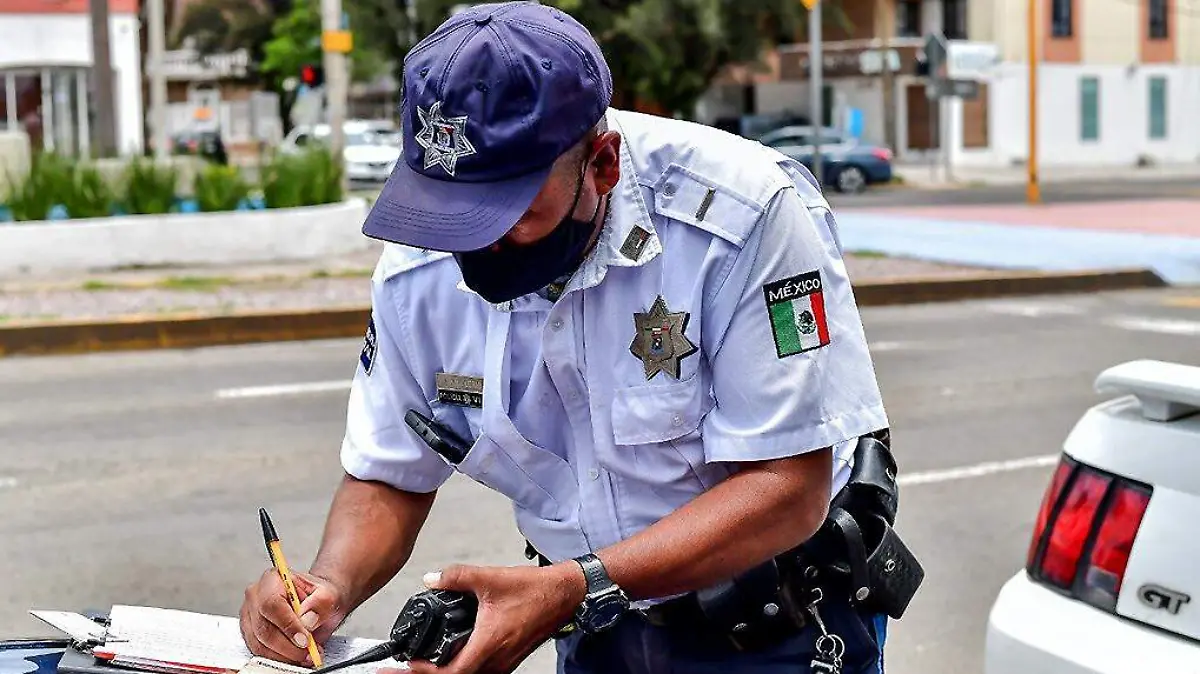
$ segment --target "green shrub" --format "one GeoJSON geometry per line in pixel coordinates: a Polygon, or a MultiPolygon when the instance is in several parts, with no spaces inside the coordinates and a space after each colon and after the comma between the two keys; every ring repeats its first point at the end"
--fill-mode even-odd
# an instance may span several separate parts
{"type": "Polygon", "coordinates": [[[61,200],[68,212],[71,218],[92,218],[110,216],[115,199],[115,191],[98,169],[93,166],[78,166],[75,175],[74,190],[61,200]]]}
{"type": "Polygon", "coordinates": [[[261,180],[264,200],[268,208],[287,208],[340,202],[343,198],[342,180],[343,170],[340,162],[335,161],[328,149],[319,146],[296,154],[276,154],[263,166],[261,180]]]}
{"type": "Polygon", "coordinates": [[[240,202],[248,197],[250,189],[237,167],[211,164],[197,173],[194,183],[194,194],[201,211],[206,212],[235,210],[240,202]]]}
{"type": "Polygon", "coordinates": [[[179,174],[178,168],[171,166],[160,166],[149,160],[138,157],[131,160],[124,173],[124,207],[129,214],[164,214],[169,212],[174,204],[179,174]]]}
{"type": "Polygon", "coordinates": [[[10,189],[5,201],[17,221],[34,221],[47,219],[52,208],[61,204],[71,218],[103,217],[110,214],[115,194],[100,172],[95,167],[76,164],[75,160],[52,153],[39,153],[32,158],[30,170],[26,177],[9,176],[10,189]]]}

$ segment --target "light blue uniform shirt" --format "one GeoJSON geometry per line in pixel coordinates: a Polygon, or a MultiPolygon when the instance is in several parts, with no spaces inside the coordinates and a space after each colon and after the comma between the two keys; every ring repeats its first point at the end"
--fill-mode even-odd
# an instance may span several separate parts
{"type": "Polygon", "coordinates": [[[372,323],[351,392],[341,461],[348,474],[419,493],[438,489],[456,470],[421,441],[402,421],[408,408],[430,415],[474,442],[459,471],[512,499],[519,531],[544,555],[559,562],[631,537],[731,475],[741,462],[782,458],[834,446],[834,492],[846,482],[856,438],[889,425],[828,205],[802,166],[760,144],[696,124],[617,110],[608,113],[609,128],[622,133],[621,173],[597,247],[554,303],[536,293],[502,305],[492,305],[463,286],[458,267],[450,256],[389,244],[374,274],[372,323]],[[660,297],[666,312],[653,311],[660,297]]]}

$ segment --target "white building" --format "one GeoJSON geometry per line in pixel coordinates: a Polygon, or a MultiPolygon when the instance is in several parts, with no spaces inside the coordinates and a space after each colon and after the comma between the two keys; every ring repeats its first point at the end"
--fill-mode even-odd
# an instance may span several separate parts
{"type": "MultiPolygon", "coordinates": [[[[940,147],[947,147],[952,165],[1007,166],[1027,161],[1029,119],[1027,34],[1027,0],[845,0],[839,5],[852,24],[851,31],[826,24],[824,50],[825,100],[832,124],[839,123],[838,109],[855,108],[864,112],[863,141],[891,145],[900,160],[924,161],[940,147]],[[915,56],[930,33],[940,33],[964,46],[991,47],[999,62],[978,76],[980,94],[972,99],[948,99],[932,106],[926,96],[927,78],[918,74],[915,56]],[[880,68],[887,54],[894,67],[890,113],[880,68]]],[[[1200,107],[1200,6],[1179,0],[1037,0],[1039,161],[1042,166],[1131,165],[1142,161],[1168,163],[1200,161],[1200,126],[1193,122],[1200,107]]],[[[746,69],[734,69],[700,102],[699,115],[707,122],[747,113],[809,112],[808,45],[801,41],[772,53],[766,72],[752,74],[746,69]]]]}
{"type": "MultiPolygon", "coordinates": [[[[95,138],[95,112],[92,71],[93,55],[88,0],[0,0],[0,129],[23,129],[30,135],[34,148],[57,151],[68,154],[87,154],[95,138]]],[[[137,0],[110,0],[110,60],[114,73],[114,97],[117,148],[123,153],[140,152],[143,139],[143,114],[137,0]]]]}
{"type": "MultiPolygon", "coordinates": [[[[1200,12],[1176,0],[1041,0],[1043,16],[1039,17],[1038,122],[1039,160],[1042,165],[1130,165],[1142,160],[1164,163],[1200,161],[1200,128],[1194,123],[1200,107],[1200,12]]],[[[971,39],[996,43],[1004,62],[989,75],[989,147],[964,149],[960,135],[951,135],[954,162],[965,165],[1007,164],[1024,161],[1028,152],[1028,74],[1026,0],[997,0],[971,3],[971,39]]]]}

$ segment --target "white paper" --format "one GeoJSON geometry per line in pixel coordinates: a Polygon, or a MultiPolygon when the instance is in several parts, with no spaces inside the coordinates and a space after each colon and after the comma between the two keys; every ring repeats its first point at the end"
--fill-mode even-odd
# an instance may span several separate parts
{"type": "MultiPolygon", "coordinates": [[[[155,661],[186,666],[234,670],[241,670],[255,657],[244,644],[238,618],[159,608],[118,605],[112,608],[108,633],[117,640],[96,650],[114,655],[116,661],[155,661]]],[[[324,647],[325,661],[330,664],[345,660],[381,642],[377,640],[334,637],[324,647]]],[[[351,674],[360,667],[351,667],[344,670],[351,674]]]]}
{"type": "Polygon", "coordinates": [[[102,625],[83,615],[73,612],[34,610],[30,614],[71,636],[74,640],[85,641],[91,639],[103,640],[107,629],[102,625]]]}

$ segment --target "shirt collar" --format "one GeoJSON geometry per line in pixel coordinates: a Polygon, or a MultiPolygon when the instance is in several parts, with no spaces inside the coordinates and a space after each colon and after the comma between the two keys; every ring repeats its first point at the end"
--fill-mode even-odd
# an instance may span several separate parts
{"type": "MultiPolygon", "coordinates": [[[[596,286],[603,280],[609,267],[633,267],[646,265],[663,251],[643,196],[628,143],[622,142],[620,146],[620,180],[609,197],[604,223],[596,244],[591,252],[562,290],[562,295],[596,286]]],[[[554,302],[536,292],[508,302],[490,305],[498,311],[513,311],[548,310],[554,302]]],[[[610,127],[619,130],[620,124],[610,110],[607,119],[610,127]]],[[[468,293],[476,294],[460,280],[458,288],[468,293]]]]}

